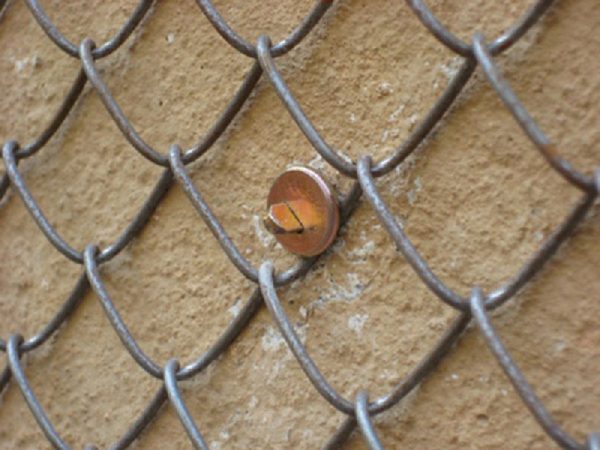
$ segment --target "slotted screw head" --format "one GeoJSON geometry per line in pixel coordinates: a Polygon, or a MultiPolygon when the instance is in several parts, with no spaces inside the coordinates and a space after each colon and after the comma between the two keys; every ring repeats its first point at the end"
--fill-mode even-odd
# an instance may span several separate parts
{"type": "Polygon", "coordinates": [[[288,169],[274,181],[268,196],[267,203],[268,212],[264,222],[265,226],[288,251],[306,257],[318,255],[326,250],[334,240],[339,228],[339,208],[333,191],[325,180],[316,172],[308,168],[299,166],[288,169]]]}

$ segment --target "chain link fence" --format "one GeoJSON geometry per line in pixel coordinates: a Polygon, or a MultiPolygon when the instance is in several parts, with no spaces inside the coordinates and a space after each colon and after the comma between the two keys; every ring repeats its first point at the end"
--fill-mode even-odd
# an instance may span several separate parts
{"type": "MultiPolygon", "coordinates": [[[[538,0],[509,30],[491,40],[476,32],[470,42],[465,42],[447,30],[422,0],[406,0],[407,5],[436,40],[464,59],[462,65],[436,103],[404,142],[385,158],[375,162],[367,154],[353,161],[341,156],[326,142],[306,115],[278,70],[276,58],[293,50],[317,26],[332,4],[333,0],[318,0],[310,12],[286,39],[274,44],[263,34],[255,44],[246,41],[232,29],[209,0],[196,0],[199,9],[229,45],[255,62],[230,102],[200,142],[187,150],[173,144],[167,154],[162,154],[141,138],[112,96],[95,63],[118,50],[145,17],[153,2],[142,0],[122,27],[110,40],[99,45],[88,37],[78,44],[70,42],[51,21],[37,0],[26,0],[29,10],[50,40],[65,53],[81,62],[81,69],[59,109],[45,130],[27,145],[9,140],[2,145],[2,160],[5,170],[0,179],[0,200],[10,188],[18,194],[40,230],[54,247],[68,259],[84,268],[71,293],[52,319],[36,335],[26,338],[17,333],[0,342],[0,350],[8,355],[8,365],[0,371],[0,393],[11,380],[18,386],[33,416],[48,440],[55,448],[68,449],[68,445],[57,432],[29,384],[20,358],[40,347],[59,329],[91,288],[100,301],[106,316],[129,354],[148,375],[162,381],[161,386],[143,412],[111,449],[128,448],[152,421],[163,404],[170,402],[195,449],[208,449],[199,427],[187,408],[177,382],[196,376],[220,356],[249,324],[257,311],[265,305],[308,379],[325,400],[348,417],[324,446],[328,449],[341,448],[357,428],[371,450],[383,448],[372,422],[374,416],[396,405],[436,368],[470,323],[474,323],[522,400],[545,432],[563,449],[600,450],[600,434],[590,433],[586,442],[579,442],[553,419],[509,354],[491,322],[489,312],[510,300],[536,275],[585,219],[600,191],[600,169],[586,173],[571,166],[540,128],[502,76],[494,58],[509,48],[534,26],[551,6],[553,0],[538,0]],[[314,265],[318,257],[301,259],[292,267],[276,270],[268,260],[256,268],[240,252],[189,176],[187,166],[204,155],[228,128],[263,76],[275,91],[296,124],[317,153],[341,174],[356,181],[341,203],[341,219],[351,227],[354,208],[361,199],[369,204],[402,255],[436,298],[460,312],[436,344],[412,371],[386,395],[372,400],[364,389],[354,398],[345,398],[330,385],[310,356],[282,307],[276,288],[301,279],[314,265]],[[448,287],[430,268],[381,197],[374,181],[402,164],[428,136],[453,105],[479,65],[495,92],[548,164],[581,192],[581,198],[561,224],[508,282],[485,293],[475,285],[469,293],[458,293],[448,287]],[[173,183],[179,185],[232,263],[256,288],[235,318],[208,350],[183,368],[174,357],[164,364],[152,360],[135,340],[116,308],[102,278],[101,265],[117,255],[141,232],[173,183]],[[50,223],[32,195],[19,168],[19,161],[35,156],[58,130],[78,100],[88,80],[102,101],[107,112],[131,146],[151,163],[165,168],[151,193],[133,220],[111,245],[101,249],[92,243],[82,250],[71,247],[50,223]]],[[[11,6],[0,0],[0,9],[11,6]]]]}

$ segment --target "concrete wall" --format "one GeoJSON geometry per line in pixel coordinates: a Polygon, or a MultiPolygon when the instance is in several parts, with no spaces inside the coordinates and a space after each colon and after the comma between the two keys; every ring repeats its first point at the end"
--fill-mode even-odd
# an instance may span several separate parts
{"type": "MultiPolygon", "coordinates": [[[[465,293],[476,283],[489,290],[509,278],[567,214],[580,194],[550,169],[508,114],[479,70],[434,137],[401,168],[378,181],[378,187],[418,248],[449,286],[465,293]]],[[[305,43],[277,62],[283,75],[312,120],[331,144],[353,158],[365,153],[381,158],[403,140],[429,109],[461,62],[426,31],[403,1],[396,0],[338,0],[305,43]]],[[[350,398],[362,387],[374,397],[385,393],[422,358],[456,314],[427,290],[395,248],[367,203],[363,202],[331,251],[306,278],[279,292],[286,310],[319,367],[339,391],[350,398]]],[[[162,364],[175,354],[184,364],[210,346],[254,288],[233,267],[178,187],[173,188],[139,238],[100,270],[120,312],[145,352],[162,364]]],[[[600,223],[593,215],[535,280],[492,318],[509,350],[558,422],[579,439],[599,428],[600,325],[597,302],[600,223]]],[[[174,142],[189,147],[206,131],[233,94],[252,62],[226,45],[192,1],[158,1],[146,20],[121,49],[97,63],[115,98],[144,138],[163,152],[174,142]]],[[[230,350],[206,371],[181,385],[190,410],[212,449],[320,448],[341,422],[343,416],[328,405],[306,379],[264,307],[230,350]]],[[[161,171],[132,150],[109,117],[95,92],[89,86],[65,125],[41,152],[20,165],[27,183],[52,223],[75,248],[111,242],[135,214],[161,171]]],[[[57,335],[24,358],[28,380],[61,436],[76,449],[90,442],[104,449],[122,435],[159,386],[126,353],[91,292],[57,335]]],[[[553,446],[518,397],[473,326],[452,353],[415,393],[375,421],[385,447],[392,449],[547,449],[553,446]]],[[[599,165],[600,70],[600,6],[596,0],[557,0],[544,20],[498,61],[520,98],[567,158],[584,171],[599,165]]],[[[194,181],[237,244],[256,266],[267,257],[281,268],[293,261],[259,226],[270,182],[291,163],[316,164],[341,191],[350,184],[319,160],[264,78],[231,130],[190,170],[194,181]]],[[[42,130],[63,98],[78,69],[78,61],[65,55],[49,41],[22,2],[13,1],[0,23],[0,138],[27,142],[42,130]]],[[[81,269],[58,254],[34,224],[16,193],[0,205],[0,337],[16,331],[28,336],[45,324],[70,292],[81,269]]],[[[253,42],[261,32],[282,39],[313,5],[308,1],[215,0],[215,4],[239,33],[253,42]]],[[[53,21],[75,43],[88,36],[101,43],[119,28],[137,2],[53,1],[42,2],[53,21]]],[[[491,39],[524,13],[531,0],[428,1],[443,23],[465,40],[480,29],[491,39]]],[[[49,448],[15,384],[0,397],[0,448],[11,449],[49,448]]],[[[136,448],[190,448],[172,407],[166,406],[137,443],[136,448]]],[[[346,448],[365,448],[357,434],[346,448]]]]}

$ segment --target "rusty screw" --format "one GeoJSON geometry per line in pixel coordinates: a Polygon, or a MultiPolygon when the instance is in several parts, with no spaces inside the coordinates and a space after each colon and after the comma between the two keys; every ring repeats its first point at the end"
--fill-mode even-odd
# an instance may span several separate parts
{"type": "Polygon", "coordinates": [[[326,250],[335,238],[339,227],[339,212],[338,205],[332,190],[322,177],[316,171],[303,167],[293,167],[285,172],[276,179],[271,188],[267,201],[268,213],[264,221],[265,226],[288,251],[303,256],[315,256],[326,250]]]}

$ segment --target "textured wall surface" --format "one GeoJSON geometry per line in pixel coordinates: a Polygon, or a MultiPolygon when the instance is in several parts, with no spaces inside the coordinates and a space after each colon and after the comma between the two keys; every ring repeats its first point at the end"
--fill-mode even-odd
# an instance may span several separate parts
{"type": "MultiPolygon", "coordinates": [[[[433,269],[453,288],[465,293],[476,284],[489,289],[508,279],[561,221],[580,194],[547,166],[478,71],[433,137],[399,169],[376,182],[383,195],[433,269]]],[[[278,62],[282,74],[314,123],[333,146],[352,158],[367,153],[380,158],[402,142],[440,94],[461,62],[426,31],[403,1],[396,0],[338,0],[307,40],[278,62]]],[[[367,204],[363,201],[333,248],[305,278],[280,291],[280,297],[316,363],[339,391],[351,399],[359,388],[367,388],[373,398],[385,393],[422,358],[456,314],[430,293],[401,256],[367,204]]],[[[139,238],[100,270],[119,310],[145,352],[162,363],[175,354],[183,364],[208,348],[254,289],[232,266],[181,190],[175,185],[139,238]]],[[[593,213],[542,272],[514,299],[492,315],[508,349],[558,422],[582,441],[589,431],[600,431],[600,345],[599,307],[600,223],[593,213]]],[[[143,138],[165,153],[174,141],[188,147],[206,131],[236,90],[252,61],[229,48],[191,1],[160,1],[123,47],[97,63],[113,94],[143,138]]],[[[264,308],[231,348],[203,373],[181,384],[185,401],[212,449],[320,448],[343,419],[311,386],[264,308]]],[[[161,171],[130,148],[89,85],[64,126],[40,153],[19,165],[31,190],[53,224],[75,248],[111,242],[135,214],[161,171]]],[[[104,449],[122,435],[160,385],[135,364],[108,323],[95,295],[91,292],[57,335],[24,358],[28,380],[62,437],[77,449],[90,442],[104,449]]],[[[546,449],[555,446],[531,417],[477,332],[471,327],[437,370],[403,402],[374,420],[383,442],[389,449],[546,449]]],[[[595,0],[558,0],[542,21],[498,61],[517,94],[547,133],[578,168],[599,165],[600,111],[600,4],[595,0]]],[[[267,258],[282,268],[294,260],[260,226],[270,182],[292,162],[317,166],[342,191],[350,184],[318,158],[264,78],[255,94],[230,129],[205,156],[190,167],[192,178],[237,244],[255,265],[267,258]]],[[[0,141],[12,138],[25,142],[40,132],[59,105],[78,70],[78,61],[65,55],[48,40],[21,1],[14,1],[0,20],[0,141]]],[[[16,331],[29,336],[47,322],[71,290],[81,269],[58,254],[34,224],[16,193],[0,203],[0,337],[16,331]]],[[[432,0],[427,3],[452,31],[467,40],[478,29],[491,39],[515,21],[531,5],[529,0],[432,0]]],[[[252,42],[263,32],[277,40],[287,35],[311,7],[312,1],[219,0],[214,3],[237,30],[252,42]]],[[[137,2],[63,1],[42,1],[51,19],[75,43],[88,36],[100,43],[119,29],[137,2]]],[[[15,384],[0,396],[0,449],[49,448],[15,384]]],[[[166,406],[138,441],[136,448],[189,448],[189,442],[171,406],[166,406]]],[[[365,448],[357,434],[346,447],[365,448]]],[[[7,358],[0,352],[0,369],[7,358]]]]}

